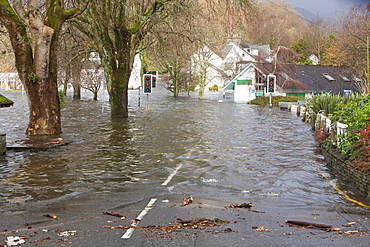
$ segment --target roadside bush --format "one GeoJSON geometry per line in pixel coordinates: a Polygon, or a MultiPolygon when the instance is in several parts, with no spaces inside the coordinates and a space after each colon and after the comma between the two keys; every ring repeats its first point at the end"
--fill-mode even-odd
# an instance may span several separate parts
{"type": "MultiPolygon", "coordinates": [[[[328,117],[331,116],[338,106],[343,99],[344,98],[339,95],[333,95],[330,93],[326,93],[322,94],[319,94],[315,95],[310,99],[307,102],[306,106],[308,111],[311,118],[312,128],[314,131],[315,127],[315,123],[317,118],[317,114],[321,113],[328,117]]],[[[317,135],[317,131],[316,129],[316,133],[317,135]]]]}
{"type": "Polygon", "coordinates": [[[359,95],[351,97],[344,100],[339,104],[337,110],[333,113],[332,121],[338,121],[344,123],[348,125],[347,130],[345,136],[341,137],[341,144],[337,147],[342,153],[347,155],[352,156],[359,147],[358,143],[360,139],[362,131],[369,128],[370,118],[370,96],[364,96],[359,95]]]}
{"type": "Polygon", "coordinates": [[[362,130],[358,131],[359,137],[354,146],[353,158],[350,164],[362,170],[362,171],[366,171],[370,170],[370,123],[368,123],[366,127],[361,129],[362,130]]]}
{"type": "Polygon", "coordinates": [[[343,97],[339,95],[333,95],[330,93],[326,93],[322,94],[315,95],[310,99],[308,100],[307,105],[307,109],[308,109],[310,113],[319,114],[317,113],[322,113],[327,116],[328,116],[338,109],[338,105],[342,102],[343,98],[343,97]]]}
{"type": "MultiPolygon", "coordinates": [[[[350,165],[360,168],[362,170],[370,170],[370,96],[365,96],[358,94],[351,95],[346,98],[338,95],[334,96],[330,94],[323,94],[319,95],[315,95],[312,99],[308,100],[307,107],[315,123],[317,114],[322,113],[330,118],[332,122],[341,122],[348,125],[346,132],[341,136],[339,136],[339,144],[336,149],[351,158],[350,165]]],[[[322,142],[327,136],[320,130],[316,132],[316,139],[322,142]]],[[[327,145],[331,145],[328,141],[327,145]]]]}
{"type": "MultiPolygon", "coordinates": [[[[278,102],[296,102],[301,99],[299,97],[291,96],[273,96],[272,98],[272,102],[273,106],[278,106],[278,102]]],[[[257,97],[257,98],[251,101],[250,100],[250,104],[261,105],[269,105],[269,97],[257,97]]]]}

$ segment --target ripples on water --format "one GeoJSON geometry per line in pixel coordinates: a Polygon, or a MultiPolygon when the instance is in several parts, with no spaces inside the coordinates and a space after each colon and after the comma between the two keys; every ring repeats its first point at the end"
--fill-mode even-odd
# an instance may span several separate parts
{"type": "MultiPolygon", "coordinates": [[[[313,204],[318,205],[329,205],[333,203],[345,203],[318,172],[317,167],[329,175],[322,156],[317,147],[309,126],[294,115],[276,108],[212,101],[200,101],[196,99],[182,98],[175,99],[163,90],[157,88],[148,100],[152,111],[145,111],[146,99],[143,99],[139,109],[135,90],[130,93],[130,117],[126,119],[110,119],[108,104],[102,109],[101,103],[88,100],[79,101],[68,99],[63,114],[63,134],[60,136],[66,140],[74,140],[71,144],[43,152],[8,152],[6,156],[0,157],[0,180],[1,184],[0,200],[1,210],[20,210],[25,206],[25,202],[38,202],[51,203],[84,194],[103,193],[114,193],[120,195],[121,201],[134,201],[146,197],[173,193],[235,202],[236,198],[243,200],[270,198],[283,205],[304,206],[313,204]],[[166,189],[159,186],[179,163],[183,165],[166,189]]],[[[8,143],[23,138],[27,123],[26,99],[17,92],[0,92],[15,101],[15,107],[8,109],[0,109],[0,128],[8,133],[8,143]]]]}

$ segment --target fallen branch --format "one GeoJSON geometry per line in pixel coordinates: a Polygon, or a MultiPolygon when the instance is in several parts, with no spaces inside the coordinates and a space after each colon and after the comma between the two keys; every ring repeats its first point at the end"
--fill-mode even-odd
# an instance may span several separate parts
{"type": "Polygon", "coordinates": [[[43,214],[44,217],[48,217],[53,219],[57,219],[57,216],[52,214],[43,214]]]}
{"type": "Polygon", "coordinates": [[[247,211],[258,213],[264,213],[266,212],[260,211],[250,209],[247,211]]]}
{"type": "Polygon", "coordinates": [[[252,203],[240,203],[242,204],[234,203],[236,204],[232,204],[228,207],[231,208],[248,208],[252,207],[252,203]]]}
{"type": "Polygon", "coordinates": [[[284,221],[289,224],[292,224],[302,226],[311,226],[321,228],[332,228],[332,226],[330,225],[315,223],[300,221],[288,220],[284,221]]]}
{"type": "Polygon", "coordinates": [[[102,213],[107,214],[113,216],[120,217],[122,219],[126,219],[126,216],[122,214],[118,213],[116,213],[108,211],[105,211],[102,213]]]}

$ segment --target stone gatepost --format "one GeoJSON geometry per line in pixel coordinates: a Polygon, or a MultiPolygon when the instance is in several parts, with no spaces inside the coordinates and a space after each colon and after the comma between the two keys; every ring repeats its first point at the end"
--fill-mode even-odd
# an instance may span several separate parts
{"type": "Polygon", "coordinates": [[[4,155],[5,154],[7,149],[6,146],[6,134],[0,133],[0,155],[4,155]]]}

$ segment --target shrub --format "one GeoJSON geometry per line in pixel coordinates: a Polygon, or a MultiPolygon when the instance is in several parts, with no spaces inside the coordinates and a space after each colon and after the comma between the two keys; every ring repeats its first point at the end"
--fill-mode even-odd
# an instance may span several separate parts
{"type": "Polygon", "coordinates": [[[325,93],[323,94],[319,94],[315,95],[310,99],[308,100],[307,105],[307,109],[308,109],[310,113],[319,114],[317,113],[322,113],[327,116],[328,116],[337,110],[338,106],[342,101],[343,97],[339,95],[333,95],[329,93],[325,93]]]}
{"type": "MultiPolygon", "coordinates": [[[[272,102],[273,106],[278,106],[278,103],[281,102],[296,102],[301,99],[299,97],[291,96],[273,96],[272,98],[272,102]]],[[[250,104],[261,105],[269,105],[269,97],[257,97],[257,98],[251,101],[250,100],[250,104]]]]}
{"type": "Polygon", "coordinates": [[[370,96],[363,96],[359,95],[348,98],[342,101],[342,103],[338,105],[337,110],[333,113],[332,121],[339,121],[348,125],[346,135],[341,138],[341,144],[337,147],[342,153],[347,155],[352,156],[358,147],[357,144],[360,138],[361,134],[361,130],[369,127],[370,119],[370,96]]]}

